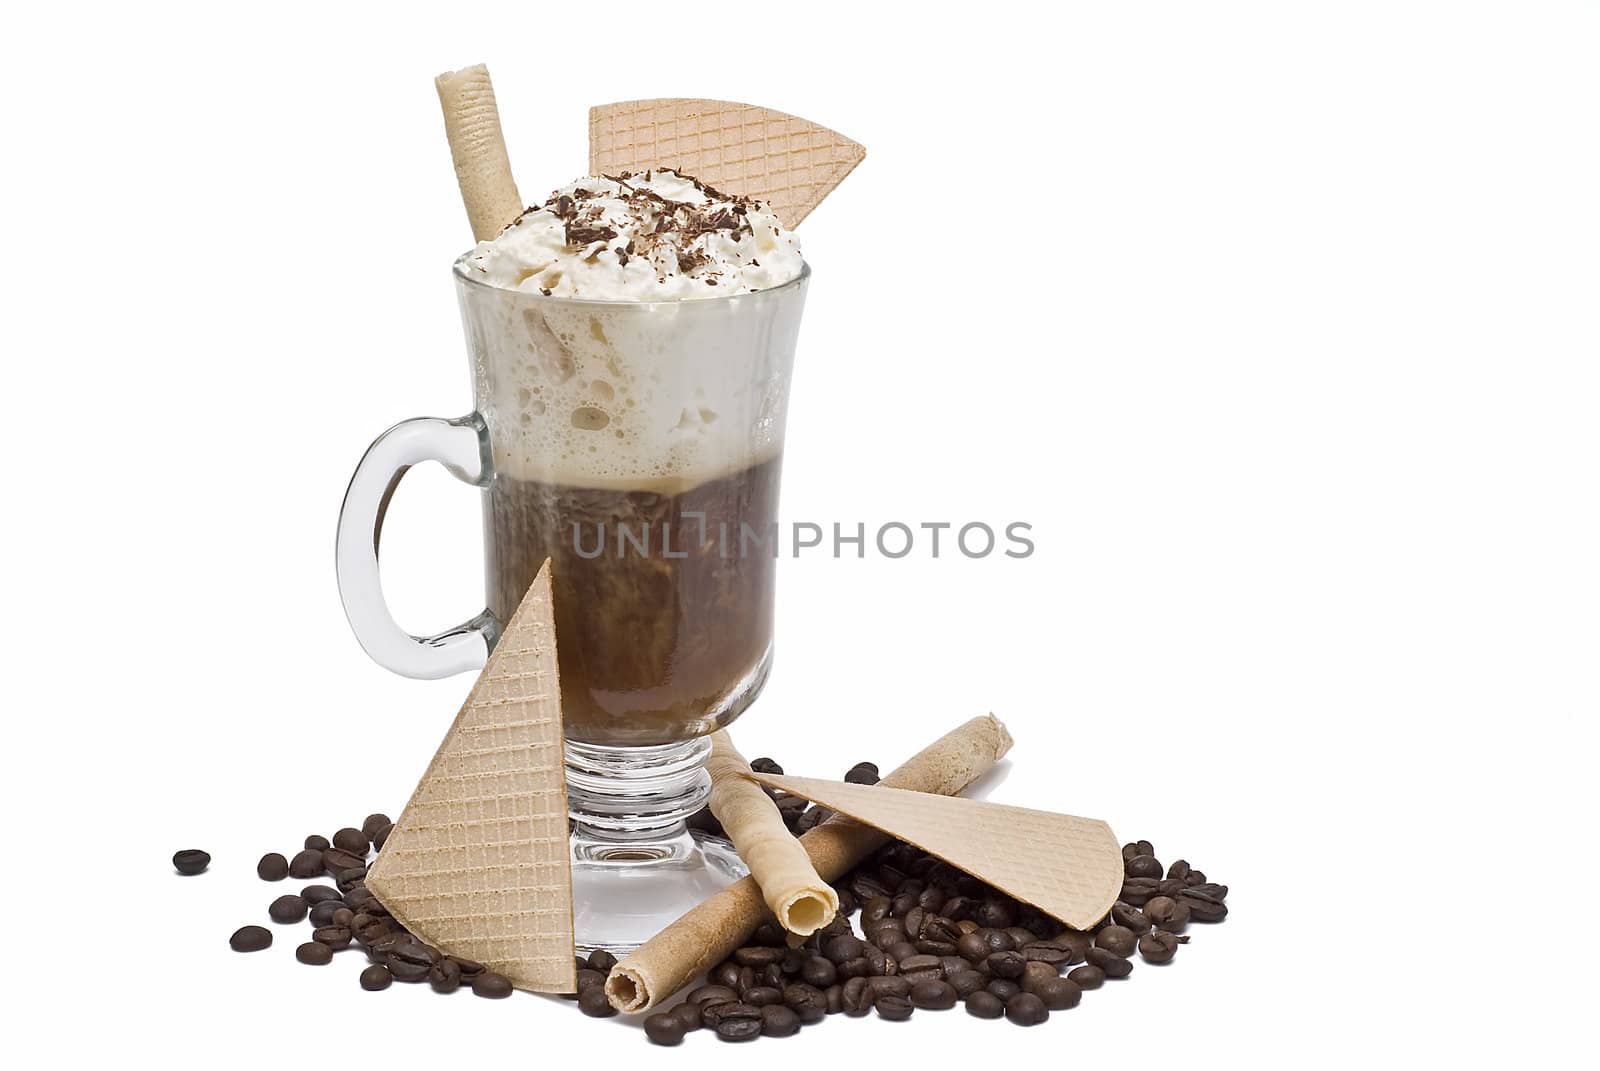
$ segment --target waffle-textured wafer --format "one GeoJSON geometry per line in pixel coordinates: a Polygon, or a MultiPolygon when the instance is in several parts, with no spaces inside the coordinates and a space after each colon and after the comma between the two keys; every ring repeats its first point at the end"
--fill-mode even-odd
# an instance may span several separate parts
{"type": "Polygon", "coordinates": [[[559,686],[548,560],[508,625],[423,778],[369,870],[365,883],[386,908],[418,938],[445,952],[482,962],[525,990],[568,993],[575,989],[573,916],[559,686]]]}
{"type": "Polygon", "coordinates": [[[1106,916],[1122,887],[1124,871],[1119,845],[1110,827],[1103,821],[1002,805],[984,801],[891,788],[758,773],[749,775],[761,783],[813,801],[912,844],[1072,926],[1084,930],[1106,916]]]}
{"type": "Polygon", "coordinates": [[[590,109],[590,173],[595,175],[669,167],[695,177],[723,191],[766,201],[787,227],[796,227],[865,157],[864,147],[836,132],[801,118],[766,108],[733,102],[684,98],[660,98],[598,105],[590,109]]]}
{"type": "Polygon", "coordinates": [[[475,240],[491,240],[523,211],[523,207],[510,167],[489,72],[482,64],[439,75],[435,80],[458,183],[475,240]]]}

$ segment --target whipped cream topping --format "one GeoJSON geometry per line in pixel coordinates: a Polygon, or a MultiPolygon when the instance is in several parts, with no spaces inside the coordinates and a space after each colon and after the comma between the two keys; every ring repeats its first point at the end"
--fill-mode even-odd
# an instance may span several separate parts
{"type": "Polygon", "coordinates": [[[666,168],[645,172],[585,177],[555,191],[543,205],[528,209],[494,239],[480,243],[463,261],[467,273],[499,288],[595,301],[667,301],[707,298],[754,292],[785,284],[801,274],[803,264],[798,241],[764,202],[722,193],[697,180],[666,168]]]}

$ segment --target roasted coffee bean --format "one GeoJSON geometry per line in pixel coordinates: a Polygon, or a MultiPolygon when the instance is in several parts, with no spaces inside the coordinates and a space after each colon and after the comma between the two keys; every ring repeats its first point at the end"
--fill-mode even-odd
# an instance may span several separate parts
{"type": "MultiPolygon", "coordinates": [[[[513,987],[509,980],[496,972],[485,970],[472,979],[471,988],[474,995],[489,999],[503,999],[512,995],[513,987]]],[[[579,1003],[580,1008],[586,1015],[597,1015],[586,1004],[586,997],[580,996],[579,1003]]],[[[613,1015],[617,1013],[606,1003],[607,1012],[597,1014],[613,1015]]],[[[602,1004],[605,1004],[602,993],[602,1004]]]]}
{"type": "Polygon", "coordinates": [[[390,971],[382,965],[373,965],[364,969],[359,976],[359,982],[362,989],[369,991],[380,991],[388,988],[394,980],[390,971]]]}
{"type": "Polygon", "coordinates": [[[898,972],[898,963],[893,958],[876,946],[869,944],[864,951],[863,958],[868,961],[872,974],[879,975],[890,975],[898,972]]]}
{"type": "Polygon", "coordinates": [[[1020,993],[1008,999],[1005,1005],[1005,1016],[1011,1022],[1021,1026],[1031,1026],[1045,1022],[1049,1016],[1049,1012],[1042,1000],[1036,994],[1020,993]]]}
{"type": "Polygon", "coordinates": [[[1188,904],[1163,896],[1153,898],[1147,905],[1145,913],[1155,928],[1173,933],[1181,932],[1187,925],[1190,919],[1192,910],[1188,904]]]}
{"type": "Polygon", "coordinates": [[[784,956],[784,950],[768,946],[748,946],[737,949],[732,955],[735,962],[742,966],[763,967],[772,964],[781,962],[784,956]]]}
{"type": "Polygon", "coordinates": [[[308,907],[306,900],[301,896],[290,894],[276,898],[269,906],[268,911],[269,916],[275,923],[295,923],[307,919],[308,907]]]}
{"type": "Polygon", "coordinates": [[[907,941],[900,941],[885,947],[886,953],[898,963],[903,963],[907,959],[921,954],[915,946],[907,941]]]}
{"type": "Polygon", "coordinates": [[[1099,968],[1107,978],[1114,979],[1125,978],[1131,973],[1133,965],[1131,961],[1124,957],[1101,947],[1096,947],[1089,950],[1086,957],[1089,963],[1099,968]]]}
{"type": "Polygon", "coordinates": [[[1215,883],[1201,882],[1187,884],[1182,895],[1192,898],[1219,904],[1225,901],[1228,894],[1228,886],[1215,883]]]}
{"type": "Polygon", "coordinates": [[[432,961],[421,953],[420,946],[408,943],[398,945],[386,955],[384,964],[397,981],[412,983],[424,980],[430,972],[432,961]]]}
{"type": "Polygon", "coordinates": [[[346,948],[350,944],[352,937],[351,931],[347,927],[332,925],[316,928],[312,935],[313,941],[327,945],[331,949],[336,950],[346,948]]]}
{"type": "Polygon", "coordinates": [[[903,914],[902,921],[909,938],[914,941],[919,933],[927,914],[924,909],[914,905],[903,914]]]}
{"type": "Polygon", "coordinates": [[[890,996],[903,997],[908,995],[914,983],[900,975],[887,975],[870,978],[868,982],[868,987],[874,999],[884,996],[890,996]]]}
{"type": "Polygon", "coordinates": [[[945,1010],[953,1007],[957,999],[957,992],[948,982],[936,980],[917,982],[910,988],[909,999],[916,1007],[929,1010],[945,1010]]]}
{"type": "Polygon", "coordinates": [[[341,871],[336,875],[336,884],[341,894],[363,884],[368,870],[364,867],[356,867],[347,870],[341,871]]]}
{"type": "Polygon", "coordinates": [[[1065,965],[1081,959],[1072,946],[1052,939],[1044,939],[1025,946],[1019,952],[1027,962],[1044,964],[1054,967],[1065,965]]]}
{"type": "Polygon", "coordinates": [[[321,876],[324,871],[324,853],[319,850],[309,848],[296,854],[289,864],[289,875],[299,879],[306,879],[321,876]]]}
{"type": "Polygon", "coordinates": [[[449,959],[443,959],[429,968],[428,981],[433,990],[442,994],[454,993],[462,983],[462,976],[459,964],[449,959]]]}
{"type": "Polygon", "coordinates": [[[1095,935],[1095,945],[1119,956],[1128,956],[1132,954],[1137,942],[1137,935],[1129,928],[1117,925],[1102,927],[1095,935]]]}
{"type": "Polygon", "coordinates": [[[959,996],[964,998],[974,992],[983,989],[989,980],[987,976],[975,970],[968,969],[947,975],[946,980],[957,992],[959,996]]]}
{"type": "Polygon", "coordinates": [[[739,981],[740,967],[729,959],[717,965],[708,975],[708,981],[737,991],[739,981]]]}
{"type": "Polygon", "coordinates": [[[328,924],[351,928],[354,933],[353,923],[356,914],[341,904],[334,908],[328,924]]]}
{"type": "Polygon", "coordinates": [[[345,904],[355,910],[364,910],[374,915],[387,914],[375,897],[363,884],[351,888],[344,893],[343,898],[345,904]]]}
{"type": "Polygon", "coordinates": [[[898,893],[891,899],[891,906],[892,914],[897,917],[902,917],[916,906],[916,894],[910,893],[898,893]]]}
{"type": "Polygon", "coordinates": [[[964,935],[954,922],[941,916],[934,915],[925,917],[919,933],[919,940],[952,945],[952,951],[948,954],[954,954],[954,946],[964,935]]]}
{"type": "Polygon", "coordinates": [[[730,1042],[741,1042],[753,1040],[762,1034],[763,1023],[760,1018],[736,1018],[721,1022],[713,1029],[719,1040],[730,1042]]]}
{"type": "Polygon", "coordinates": [[[386,824],[375,831],[372,835],[372,846],[375,851],[381,850],[384,846],[393,829],[393,824],[386,824]]]}
{"type": "Polygon", "coordinates": [[[1038,939],[1033,933],[1019,926],[1007,927],[1005,931],[1012,939],[1014,948],[1018,950],[1038,939]]]}
{"type": "Polygon", "coordinates": [[[986,987],[986,991],[1003,1001],[1007,1000],[1021,991],[1020,985],[1014,981],[1003,979],[991,979],[986,987]]]}
{"type": "Polygon", "coordinates": [[[991,898],[980,902],[973,912],[973,920],[984,928],[1005,929],[1014,923],[1014,915],[1009,904],[1002,900],[991,898]]]}
{"type": "Polygon", "coordinates": [[[1159,882],[1152,878],[1129,878],[1125,880],[1118,899],[1135,907],[1143,907],[1153,896],[1157,895],[1159,882]]]}
{"type": "Polygon", "coordinates": [[[338,911],[350,911],[339,900],[316,902],[309,910],[309,920],[313,927],[327,926],[332,924],[334,913],[338,911]]]}
{"type": "Polygon", "coordinates": [[[917,905],[936,917],[943,908],[947,898],[945,892],[936,886],[929,886],[921,891],[917,897],[917,905]]]}
{"type": "Polygon", "coordinates": [[[1186,860],[1178,859],[1167,867],[1166,877],[1172,879],[1183,880],[1187,878],[1191,871],[1190,865],[1186,860]]]}
{"type": "Polygon", "coordinates": [[[271,931],[261,926],[247,925],[234,932],[230,938],[230,947],[237,952],[252,952],[262,950],[270,946],[273,939],[271,931]]]}
{"type": "Polygon", "coordinates": [[[1091,964],[1085,964],[1075,968],[1067,974],[1067,979],[1078,985],[1081,990],[1098,989],[1104,982],[1106,977],[1104,972],[1098,967],[1091,964]]]}
{"type": "Polygon", "coordinates": [[[1023,973],[1027,962],[1021,953],[1013,951],[992,953],[985,961],[991,974],[996,977],[1006,979],[1019,979],[1023,973]]]}
{"type": "Polygon", "coordinates": [[[761,1034],[771,1037],[784,1037],[791,1036],[799,1030],[801,1023],[797,1013],[782,1004],[762,1006],[761,1025],[761,1034]]]}
{"type": "Polygon", "coordinates": [[[1155,855],[1151,841],[1141,840],[1123,846],[1122,853],[1125,863],[1138,855],[1155,855]]]}
{"type": "Polygon", "coordinates": [[[866,956],[860,956],[837,965],[838,978],[845,979],[856,977],[871,977],[874,973],[872,962],[866,956]]]}
{"type": "Polygon", "coordinates": [[[985,960],[991,952],[987,941],[979,933],[970,933],[960,938],[957,943],[957,953],[970,962],[975,963],[985,960]]]}
{"type": "Polygon", "coordinates": [[[703,1024],[701,1020],[699,1006],[687,1003],[680,1003],[671,1013],[678,1019],[686,1033],[703,1029],[703,1024]]]}
{"type": "Polygon", "coordinates": [[[686,1032],[684,1023],[676,1014],[669,1012],[652,1014],[644,1020],[643,1027],[648,1040],[657,1045],[675,1046],[681,1043],[686,1032]]]}
{"type": "Polygon", "coordinates": [[[262,856],[258,862],[256,870],[258,877],[265,881],[277,881],[282,880],[289,876],[289,862],[281,853],[269,853],[262,856]]]}
{"type": "Polygon", "coordinates": [[[827,999],[823,990],[807,983],[796,983],[785,987],[783,994],[784,1004],[795,1012],[802,1024],[809,1024],[821,1020],[827,1013],[827,999]]]}
{"type": "Polygon", "coordinates": [[[877,784],[880,779],[879,769],[875,764],[868,762],[862,762],[851,768],[845,775],[844,780],[849,783],[865,785],[877,784]]]}
{"type": "Polygon", "coordinates": [[[806,960],[801,970],[801,976],[805,982],[822,990],[838,981],[837,967],[832,961],[821,956],[812,956],[806,960]]]}
{"type": "Polygon", "coordinates": [[[842,992],[843,988],[842,984],[836,984],[825,988],[824,993],[827,1003],[827,1014],[831,1015],[841,1013],[843,1006],[842,992]]]}
{"type": "Polygon", "coordinates": [[[741,994],[756,986],[758,982],[757,972],[752,967],[739,967],[738,989],[741,994]]]}
{"type": "Polygon", "coordinates": [[[370,838],[368,834],[354,828],[346,827],[337,831],[332,839],[333,846],[349,853],[365,855],[370,845],[370,838]]]}
{"type": "Polygon", "coordinates": [[[849,1016],[858,1017],[867,1013],[870,1009],[874,999],[874,995],[865,977],[854,977],[843,982],[842,999],[842,1010],[849,1016]]]}
{"type": "Polygon", "coordinates": [[[1172,898],[1180,897],[1188,886],[1182,880],[1166,878],[1158,881],[1156,887],[1156,895],[1172,898]]]}
{"type": "Polygon", "coordinates": [[[822,952],[825,957],[836,965],[842,964],[858,957],[862,954],[863,944],[858,938],[848,934],[841,934],[830,937],[822,946],[822,952]]]}
{"type": "Polygon", "coordinates": [[[769,986],[758,986],[752,988],[745,993],[742,998],[745,1003],[760,1007],[782,1003],[782,993],[780,989],[769,986]]]}
{"type": "Polygon", "coordinates": [[[1186,885],[1190,885],[1203,884],[1207,882],[1206,875],[1201,870],[1191,869],[1189,873],[1182,879],[1186,885]]]}
{"type": "Polygon", "coordinates": [[[350,852],[335,846],[321,853],[323,869],[329,876],[336,877],[340,872],[365,866],[365,854],[358,854],[350,852]]]}
{"type": "Polygon", "coordinates": [[[753,772],[781,776],[785,773],[783,769],[773,758],[762,756],[750,761],[750,768],[753,772]]]}
{"type": "Polygon", "coordinates": [[[589,987],[578,992],[578,1002],[579,1010],[586,1016],[598,1018],[612,1017],[618,1014],[617,1009],[610,1005],[602,985],[589,987]]]}
{"type": "Polygon", "coordinates": [[[885,995],[877,998],[874,1003],[874,1007],[879,1017],[889,1021],[906,1021],[912,1016],[915,1007],[907,997],[885,995]]]}
{"type": "Polygon", "coordinates": [[[752,1022],[759,1024],[761,1020],[761,1009],[743,1002],[734,1002],[719,1004],[702,1004],[702,1020],[705,1026],[715,1030],[728,1023],[741,1021],[752,1022]]]}
{"type": "Polygon", "coordinates": [[[367,816],[364,820],[360,831],[369,837],[378,829],[384,826],[392,824],[392,820],[386,815],[382,813],[374,813],[367,816]]]}
{"type": "Polygon", "coordinates": [[[458,956],[448,957],[457,964],[461,971],[464,982],[487,971],[486,965],[458,956]]]}
{"type": "Polygon", "coordinates": [[[302,888],[299,895],[310,905],[314,905],[328,901],[342,901],[341,892],[329,886],[320,884],[312,884],[302,888]]]}
{"type": "Polygon", "coordinates": [[[1228,910],[1224,903],[1201,899],[1192,899],[1187,895],[1179,897],[1178,902],[1190,909],[1190,918],[1194,921],[1204,923],[1220,922],[1226,917],[1228,910]]]}
{"type": "Polygon", "coordinates": [[[1034,992],[1041,984],[1059,978],[1059,974],[1056,968],[1047,964],[1036,962],[1025,963],[1023,974],[1017,979],[1024,992],[1034,992]]]}
{"type": "Polygon", "coordinates": [[[686,998],[686,1002],[698,1005],[706,1003],[729,1003],[737,1001],[737,993],[725,986],[709,984],[698,987],[691,991],[686,998]]]}
{"type": "Polygon", "coordinates": [[[587,967],[576,972],[576,992],[581,993],[590,988],[603,987],[607,976],[587,967]]]}
{"type": "Polygon", "coordinates": [[[331,847],[331,842],[325,837],[319,834],[311,834],[306,837],[304,841],[303,847],[308,850],[323,851],[331,847]]]}
{"type": "Polygon", "coordinates": [[[1059,976],[1040,983],[1033,991],[1034,995],[1038,996],[1048,1010],[1055,1011],[1068,1009],[1076,1006],[1081,1001],[1082,989],[1075,982],[1059,976]]]}
{"type": "Polygon", "coordinates": [[[1179,945],[1185,943],[1186,939],[1166,930],[1158,929],[1152,933],[1142,936],[1138,943],[1138,950],[1142,958],[1153,964],[1165,964],[1172,960],[1179,945]]]}
{"type": "Polygon", "coordinates": [[[188,849],[176,852],[172,857],[172,864],[178,873],[185,876],[192,876],[200,874],[207,869],[212,858],[206,851],[198,849],[188,849]]]}
{"type": "Polygon", "coordinates": [[[965,1007],[969,1014],[981,1019],[998,1019],[1004,1014],[1005,1004],[1000,998],[985,990],[978,990],[968,995],[965,999],[965,1007]]]}
{"type": "Polygon", "coordinates": [[[1003,929],[984,928],[977,931],[977,935],[985,941],[990,953],[1014,951],[1017,947],[1015,939],[1003,929]]]}
{"type": "Polygon", "coordinates": [[[618,962],[616,956],[603,949],[595,949],[588,956],[586,960],[589,968],[598,971],[603,974],[609,974],[618,962]]]}
{"type": "Polygon", "coordinates": [[[863,904],[861,910],[861,920],[864,928],[889,918],[892,913],[892,900],[886,895],[879,895],[866,900],[863,904]]]}
{"type": "Polygon", "coordinates": [[[1131,878],[1141,878],[1160,879],[1164,873],[1164,869],[1160,863],[1154,856],[1146,854],[1140,854],[1125,862],[1125,876],[1131,878]]]}
{"type": "Polygon", "coordinates": [[[1150,920],[1144,912],[1131,904],[1119,900],[1111,909],[1110,917],[1115,924],[1129,929],[1137,934],[1147,932],[1151,927],[1150,920]]]}
{"type": "Polygon", "coordinates": [[[333,950],[326,945],[313,941],[301,944],[297,948],[295,953],[297,961],[309,965],[326,965],[332,961],[333,950]]]}

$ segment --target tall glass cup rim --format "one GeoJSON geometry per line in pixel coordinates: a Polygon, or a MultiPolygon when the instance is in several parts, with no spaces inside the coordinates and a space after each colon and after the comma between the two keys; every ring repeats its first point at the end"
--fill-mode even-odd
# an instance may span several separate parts
{"type": "Polygon", "coordinates": [[[511,294],[536,302],[546,302],[565,306],[615,309],[621,307],[648,309],[705,305],[713,307],[785,293],[803,287],[811,274],[809,264],[803,261],[800,272],[787,282],[760,290],[705,297],[668,299],[647,301],[625,299],[594,299],[549,295],[498,286],[479,277],[469,267],[468,260],[474,253],[470,251],[455,259],[451,270],[458,280],[468,286],[504,294],[511,294]]]}

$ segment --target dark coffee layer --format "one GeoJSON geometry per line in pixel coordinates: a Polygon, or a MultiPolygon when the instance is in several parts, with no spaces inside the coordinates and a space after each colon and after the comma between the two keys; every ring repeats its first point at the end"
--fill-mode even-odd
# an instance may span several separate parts
{"type": "Polygon", "coordinates": [[[575,487],[496,476],[484,501],[489,608],[501,622],[508,620],[545,559],[550,558],[566,736],[588,743],[617,746],[661,745],[701,735],[730,720],[754,698],[771,644],[775,564],[769,527],[776,519],[781,457],[677,493],[575,487]],[[769,542],[740,541],[742,525],[769,542]]]}

